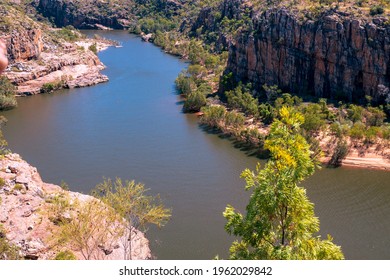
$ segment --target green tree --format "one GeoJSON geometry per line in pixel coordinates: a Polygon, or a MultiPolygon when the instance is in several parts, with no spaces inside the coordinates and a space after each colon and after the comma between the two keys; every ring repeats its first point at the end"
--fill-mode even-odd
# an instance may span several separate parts
{"type": "Polygon", "coordinates": [[[144,232],[147,231],[149,224],[153,224],[159,227],[164,226],[171,216],[171,210],[167,208],[163,205],[159,196],[151,196],[146,194],[147,190],[144,185],[133,181],[128,181],[124,182],[118,178],[114,182],[110,179],[105,179],[104,182],[96,186],[96,187],[92,194],[97,197],[106,204],[114,209],[117,214],[124,218],[127,231],[127,237],[122,240],[125,251],[124,256],[125,259],[132,259],[132,242],[137,233],[134,229],[140,230],[144,232]]]}
{"type": "Polygon", "coordinates": [[[16,87],[4,76],[0,76],[0,110],[4,110],[13,108],[17,106],[17,102],[15,97],[16,91],[16,87]]]}
{"type": "Polygon", "coordinates": [[[7,142],[4,137],[2,131],[2,126],[6,123],[7,119],[5,117],[1,116],[0,117],[0,155],[3,155],[8,153],[9,151],[7,148],[8,143],[7,142]]]}
{"type": "MultiPolygon", "coordinates": [[[[65,244],[70,247],[73,251],[78,252],[82,255],[85,260],[98,260],[105,259],[107,250],[113,248],[118,241],[124,234],[124,229],[120,216],[110,207],[96,199],[91,199],[86,201],[76,201],[72,204],[68,203],[68,209],[74,209],[78,210],[72,213],[70,217],[66,219],[62,219],[58,222],[59,228],[58,234],[54,234],[54,245],[60,245],[65,244]]],[[[64,213],[69,212],[64,209],[64,213]]]]}
{"type": "Polygon", "coordinates": [[[271,126],[269,137],[264,144],[271,154],[271,158],[262,170],[258,167],[256,171],[245,170],[241,175],[246,181],[246,190],[253,189],[245,216],[237,212],[232,206],[228,205],[224,213],[227,223],[225,227],[228,233],[240,237],[240,241],[234,241],[230,249],[230,259],[344,259],[340,247],[333,244],[330,236],[325,240],[321,240],[319,236],[314,235],[319,231],[319,220],[314,215],[314,205],[309,201],[304,188],[297,185],[315,172],[315,164],[311,158],[309,146],[304,137],[299,134],[300,125],[304,122],[304,116],[286,107],[282,107],[279,114],[281,120],[276,120],[271,126]]]}
{"type": "Polygon", "coordinates": [[[183,111],[186,112],[199,112],[202,107],[206,105],[207,101],[205,96],[201,91],[197,90],[194,92],[189,94],[183,106],[183,111]]]}

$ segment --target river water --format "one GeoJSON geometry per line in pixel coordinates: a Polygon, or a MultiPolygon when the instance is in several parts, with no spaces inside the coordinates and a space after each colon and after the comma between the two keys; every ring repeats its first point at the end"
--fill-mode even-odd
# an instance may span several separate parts
{"type": "MultiPolygon", "coordinates": [[[[69,184],[72,190],[87,193],[104,178],[119,178],[145,183],[151,194],[160,194],[166,206],[172,208],[172,218],[166,226],[161,229],[151,227],[147,233],[154,255],[160,259],[211,259],[217,255],[226,258],[232,238],[225,233],[222,213],[226,205],[230,204],[241,210],[245,209],[249,195],[244,189],[244,182],[238,177],[245,168],[254,169],[258,160],[233,147],[232,143],[215,135],[206,133],[199,127],[195,116],[181,113],[181,102],[174,89],[174,81],[179,72],[187,67],[186,62],[164,53],[158,48],[124,32],[116,31],[107,32],[99,31],[100,35],[122,42],[123,48],[110,48],[100,53],[99,57],[108,68],[103,72],[110,77],[110,82],[87,88],[64,90],[57,93],[21,98],[17,109],[3,113],[9,122],[3,131],[11,149],[37,168],[45,181],[59,184],[62,180],[69,184]]],[[[325,169],[319,171],[305,183],[310,200],[315,203],[315,211],[321,222],[321,235],[332,234],[335,243],[341,245],[347,259],[390,259],[390,172],[347,168],[325,169]]]]}

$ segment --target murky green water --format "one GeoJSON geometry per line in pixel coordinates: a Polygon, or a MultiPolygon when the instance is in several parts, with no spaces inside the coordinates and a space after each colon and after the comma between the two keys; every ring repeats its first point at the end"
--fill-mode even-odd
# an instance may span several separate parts
{"type": "MultiPolygon", "coordinates": [[[[11,148],[38,169],[45,181],[59,184],[63,179],[74,190],[86,193],[105,177],[131,179],[145,183],[152,193],[160,193],[166,205],[173,209],[172,220],[161,230],[153,228],[147,233],[156,256],[160,259],[210,259],[217,255],[225,258],[232,239],[224,231],[224,219],[221,214],[228,203],[244,210],[249,195],[243,190],[244,182],[238,177],[243,169],[255,167],[257,160],[234,148],[230,142],[215,135],[205,133],[197,124],[196,116],[182,114],[180,100],[174,89],[174,80],[178,73],[187,66],[185,62],[163,53],[158,48],[124,32],[99,32],[103,35],[122,42],[124,48],[111,48],[99,54],[100,58],[109,67],[104,71],[109,77],[111,82],[93,87],[63,91],[56,93],[19,99],[19,108],[3,113],[10,120],[4,132],[11,148]]],[[[316,212],[321,222],[321,235],[331,233],[336,243],[341,245],[348,259],[390,259],[390,172],[342,168],[321,170],[305,183],[310,198],[316,205],[316,212]]]]}

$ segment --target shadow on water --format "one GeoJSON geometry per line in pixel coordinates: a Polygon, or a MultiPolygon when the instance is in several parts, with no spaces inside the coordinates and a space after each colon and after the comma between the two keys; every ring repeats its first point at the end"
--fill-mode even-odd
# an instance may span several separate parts
{"type": "Polygon", "coordinates": [[[209,125],[202,124],[198,124],[198,127],[204,132],[211,135],[216,135],[220,139],[229,141],[235,149],[237,149],[241,151],[246,155],[250,157],[254,157],[260,160],[265,160],[269,159],[270,155],[269,151],[257,145],[252,144],[245,141],[242,141],[238,139],[232,135],[222,132],[220,129],[208,126],[209,125]]]}

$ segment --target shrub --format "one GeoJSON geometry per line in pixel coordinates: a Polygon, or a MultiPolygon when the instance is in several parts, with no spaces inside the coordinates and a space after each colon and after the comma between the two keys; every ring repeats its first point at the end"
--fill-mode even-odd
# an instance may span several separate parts
{"type": "Polygon", "coordinates": [[[340,166],[343,159],[347,156],[348,152],[348,145],[346,141],[344,140],[339,140],[331,158],[329,162],[329,165],[336,166],[340,166]]]}
{"type": "Polygon", "coordinates": [[[0,260],[17,260],[21,259],[19,252],[19,249],[14,245],[10,244],[6,238],[5,233],[3,230],[2,226],[0,224],[0,260]]]}
{"type": "Polygon", "coordinates": [[[303,108],[304,122],[301,127],[306,130],[309,134],[313,134],[316,133],[321,130],[321,128],[325,125],[326,115],[322,113],[321,105],[317,104],[309,104],[309,105],[303,108]]]}
{"type": "Polygon", "coordinates": [[[46,83],[42,85],[41,89],[41,93],[50,93],[63,87],[64,85],[64,81],[62,80],[59,81],[46,83]]]}
{"type": "Polygon", "coordinates": [[[379,126],[383,125],[386,115],[382,108],[374,107],[368,107],[366,113],[365,111],[366,122],[368,126],[379,126]]]}
{"type": "Polygon", "coordinates": [[[355,123],[356,122],[361,121],[363,117],[364,108],[360,106],[351,104],[353,105],[350,105],[348,111],[347,109],[348,114],[348,118],[355,123]]]}
{"type": "Polygon", "coordinates": [[[233,112],[226,112],[225,117],[225,125],[234,129],[234,130],[238,130],[243,126],[245,122],[245,118],[243,115],[243,114],[232,111],[233,112]]]}
{"type": "Polygon", "coordinates": [[[2,76],[0,76],[0,110],[10,109],[16,107],[17,105],[16,99],[15,96],[16,92],[16,88],[6,77],[2,76]]]}
{"type": "Polygon", "coordinates": [[[57,254],[54,259],[55,260],[77,260],[77,259],[73,252],[72,252],[68,250],[64,251],[62,251],[57,254]]]}
{"type": "Polygon", "coordinates": [[[363,136],[364,138],[366,128],[364,124],[360,122],[358,122],[354,124],[350,130],[350,137],[353,139],[363,139],[363,136]]]}
{"type": "Polygon", "coordinates": [[[19,184],[15,184],[15,187],[14,185],[13,190],[20,191],[24,190],[24,189],[23,185],[19,184]]]}
{"type": "Polygon", "coordinates": [[[10,152],[7,148],[8,143],[7,142],[4,138],[3,135],[1,128],[3,124],[7,121],[5,117],[1,116],[0,117],[0,155],[4,155],[10,152]]]}
{"type": "Polygon", "coordinates": [[[384,7],[381,5],[377,5],[370,8],[370,15],[372,16],[382,14],[384,13],[384,7]]]}
{"type": "Polygon", "coordinates": [[[381,137],[386,140],[390,140],[390,126],[382,126],[381,129],[381,137]]]}
{"type": "Polygon", "coordinates": [[[69,42],[73,42],[79,39],[80,37],[80,36],[76,29],[72,26],[66,26],[68,27],[64,27],[57,31],[56,35],[60,38],[64,39],[64,40],[69,42]]]}
{"type": "Polygon", "coordinates": [[[258,113],[258,100],[251,95],[250,90],[251,86],[250,84],[245,86],[241,84],[240,84],[233,90],[228,91],[224,94],[226,95],[228,105],[232,108],[237,109],[243,112],[245,115],[257,117],[258,113]]]}
{"type": "Polygon", "coordinates": [[[94,53],[95,54],[97,54],[97,44],[95,43],[91,45],[90,45],[88,49],[94,53]]]}
{"type": "Polygon", "coordinates": [[[369,127],[365,132],[365,138],[364,142],[367,144],[371,144],[375,143],[375,141],[381,132],[379,127],[369,127]]]}
{"type": "Polygon", "coordinates": [[[194,92],[189,94],[183,106],[183,111],[186,112],[199,112],[202,107],[206,105],[206,98],[204,94],[198,90],[197,90],[194,92]]]}
{"type": "Polygon", "coordinates": [[[277,113],[276,112],[275,108],[274,108],[269,104],[260,104],[258,108],[258,113],[259,117],[264,124],[271,124],[273,121],[277,113]]]}
{"type": "Polygon", "coordinates": [[[185,72],[183,72],[179,74],[175,81],[176,87],[180,94],[188,95],[192,92],[192,88],[196,86],[194,84],[192,80],[192,78],[185,72]]]}
{"type": "Polygon", "coordinates": [[[200,109],[203,114],[200,120],[201,123],[208,126],[216,128],[220,128],[220,124],[222,120],[223,120],[226,113],[226,111],[225,107],[219,106],[207,106],[200,109]]]}
{"type": "Polygon", "coordinates": [[[338,138],[343,138],[341,137],[346,136],[349,134],[349,130],[350,130],[348,125],[346,124],[340,124],[340,122],[336,121],[330,125],[330,129],[331,133],[337,137],[338,138]]]}

